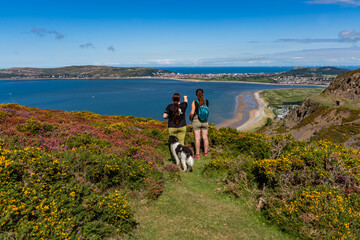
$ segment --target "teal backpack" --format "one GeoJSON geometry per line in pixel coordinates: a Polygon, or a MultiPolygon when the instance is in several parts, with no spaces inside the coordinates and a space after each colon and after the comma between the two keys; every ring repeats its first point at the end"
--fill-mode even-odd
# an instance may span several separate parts
{"type": "MultiPolygon", "coordinates": [[[[201,107],[200,105],[198,109],[198,117],[201,122],[206,122],[208,119],[209,113],[209,109],[207,105],[206,104],[206,99],[204,103],[201,107]]],[[[196,98],[196,101],[198,104],[199,105],[199,102],[196,98]]]]}

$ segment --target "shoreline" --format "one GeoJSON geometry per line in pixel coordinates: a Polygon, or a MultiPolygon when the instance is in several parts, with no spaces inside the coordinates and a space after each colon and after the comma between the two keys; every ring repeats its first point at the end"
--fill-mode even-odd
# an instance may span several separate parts
{"type": "Polygon", "coordinates": [[[120,80],[141,79],[155,79],[172,80],[190,82],[213,82],[234,83],[247,83],[251,84],[270,85],[274,85],[295,86],[320,86],[327,87],[327,85],[305,84],[289,84],[269,83],[241,81],[230,81],[228,80],[224,81],[214,80],[210,80],[190,79],[192,78],[187,79],[171,78],[161,78],[149,77],[143,76],[145,77],[139,77],[117,78],[110,78],[105,77],[101,78],[22,78],[12,79],[0,78],[0,81],[17,81],[46,80],[120,80]]]}
{"type": "Polygon", "coordinates": [[[216,125],[215,126],[217,129],[227,127],[235,128],[239,127],[235,124],[239,123],[244,120],[244,116],[246,107],[247,107],[243,102],[244,100],[240,94],[238,97],[237,95],[237,106],[234,117],[230,119],[228,119],[223,122],[216,125]]]}
{"type": "Polygon", "coordinates": [[[260,121],[265,115],[265,112],[264,112],[266,105],[264,100],[258,95],[264,90],[260,90],[260,91],[253,92],[254,99],[255,99],[258,105],[258,108],[256,109],[250,109],[248,119],[241,125],[237,127],[237,130],[241,130],[249,127],[260,121]]]}
{"type": "Polygon", "coordinates": [[[265,112],[264,112],[266,105],[265,101],[258,94],[264,90],[260,90],[260,91],[251,92],[254,98],[257,103],[257,108],[249,110],[249,114],[247,119],[246,120],[246,121],[239,125],[239,123],[243,121],[244,119],[245,114],[247,106],[244,102],[243,96],[241,95],[237,96],[237,108],[236,108],[234,117],[230,119],[228,119],[223,122],[214,126],[217,128],[224,128],[228,127],[235,128],[238,130],[241,130],[249,127],[260,121],[265,115],[265,112]]]}

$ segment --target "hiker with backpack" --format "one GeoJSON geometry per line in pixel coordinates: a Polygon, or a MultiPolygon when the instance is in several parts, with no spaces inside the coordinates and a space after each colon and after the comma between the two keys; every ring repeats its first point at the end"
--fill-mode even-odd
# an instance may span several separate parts
{"type": "Polygon", "coordinates": [[[197,99],[192,102],[190,116],[190,120],[192,121],[192,125],[195,137],[195,153],[196,153],[194,157],[196,159],[200,159],[200,148],[201,134],[203,139],[204,145],[204,149],[203,156],[208,156],[209,141],[208,140],[208,123],[209,107],[208,109],[209,104],[208,100],[204,98],[204,92],[201,88],[196,90],[196,95],[197,99]]]}

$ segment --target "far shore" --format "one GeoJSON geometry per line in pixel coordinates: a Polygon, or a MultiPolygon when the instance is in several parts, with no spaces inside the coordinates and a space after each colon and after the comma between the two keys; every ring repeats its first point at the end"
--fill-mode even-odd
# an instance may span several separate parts
{"type": "Polygon", "coordinates": [[[291,85],[298,86],[313,86],[326,87],[326,85],[304,84],[286,84],[258,82],[238,81],[234,81],[226,80],[226,81],[202,79],[194,79],[188,78],[190,79],[172,78],[167,78],[149,77],[143,76],[145,77],[138,77],[116,78],[112,77],[90,78],[15,78],[17,79],[9,78],[0,78],[0,81],[23,81],[30,80],[28,81],[35,80],[119,80],[140,79],[153,79],[174,80],[180,81],[195,82],[220,82],[227,83],[225,82],[234,83],[247,83],[251,84],[272,85],[278,85],[293,86],[291,85]]]}

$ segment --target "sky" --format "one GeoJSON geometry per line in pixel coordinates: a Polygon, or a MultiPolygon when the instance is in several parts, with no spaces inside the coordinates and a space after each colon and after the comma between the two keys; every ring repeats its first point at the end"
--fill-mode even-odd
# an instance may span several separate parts
{"type": "Polygon", "coordinates": [[[254,0],[250,1],[236,0],[184,0],[180,1],[162,0],[103,0],[99,1],[67,0],[40,0],[24,1],[14,0],[10,1],[0,0],[0,68],[23,67],[57,67],[77,65],[100,65],[126,67],[142,66],[144,67],[211,66],[360,66],[360,0],[254,0]]]}

